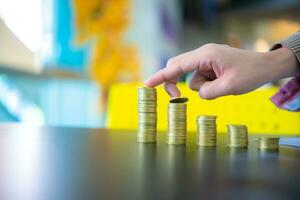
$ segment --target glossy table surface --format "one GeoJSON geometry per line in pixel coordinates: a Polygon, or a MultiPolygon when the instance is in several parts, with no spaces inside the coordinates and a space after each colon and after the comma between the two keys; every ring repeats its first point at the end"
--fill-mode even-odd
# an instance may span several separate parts
{"type": "Polygon", "coordinates": [[[281,146],[279,152],[258,152],[252,135],[248,149],[230,149],[226,147],[226,139],[225,134],[218,135],[218,148],[198,148],[195,143],[195,134],[189,133],[188,138],[188,143],[184,146],[165,145],[165,133],[159,134],[157,144],[137,144],[135,131],[123,131],[99,129],[59,128],[37,128],[21,125],[0,125],[0,199],[28,199],[32,200],[57,199],[191,199],[274,199],[300,199],[300,150],[295,148],[281,146]]]}

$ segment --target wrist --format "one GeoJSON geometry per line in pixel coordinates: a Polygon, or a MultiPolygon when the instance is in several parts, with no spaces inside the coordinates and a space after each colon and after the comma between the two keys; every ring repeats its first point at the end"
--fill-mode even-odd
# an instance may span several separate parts
{"type": "Polygon", "coordinates": [[[299,62],[298,62],[297,58],[291,49],[290,49],[286,47],[282,47],[277,49],[270,52],[265,53],[265,58],[267,62],[267,66],[265,67],[269,68],[270,78],[269,76],[270,81],[274,81],[293,76],[299,74],[300,70],[299,62]]]}

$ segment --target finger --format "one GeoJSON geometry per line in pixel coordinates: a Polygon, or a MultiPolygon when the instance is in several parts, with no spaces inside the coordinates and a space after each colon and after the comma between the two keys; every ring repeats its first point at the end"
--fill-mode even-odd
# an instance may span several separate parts
{"type": "Polygon", "coordinates": [[[161,70],[157,72],[145,81],[144,80],[144,84],[148,87],[154,87],[166,81],[167,81],[167,80],[162,71],[164,70],[161,70]]]}
{"type": "Polygon", "coordinates": [[[176,79],[178,79],[184,72],[181,71],[180,68],[175,67],[171,66],[173,67],[167,67],[159,71],[152,76],[147,80],[143,83],[147,86],[150,87],[154,87],[161,84],[161,83],[176,79]]]}
{"type": "Polygon", "coordinates": [[[188,84],[189,84],[189,88],[194,91],[199,91],[199,88],[206,82],[210,80],[206,76],[202,74],[201,74],[198,70],[194,72],[191,79],[188,84]]]}
{"type": "Polygon", "coordinates": [[[177,79],[182,75],[188,72],[195,70],[198,66],[198,64],[194,50],[180,55],[169,60],[166,67],[153,75],[143,83],[149,87],[154,87],[166,81],[177,79]]]}
{"type": "Polygon", "coordinates": [[[172,97],[180,97],[181,95],[179,90],[176,85],[176,82],[170,82],[168,81],[164,83],[164,87],[168,94],[172,97]]]}
{"type": "Polygon", "coordinates": [[[213,81],[208,81],[206,82],[200,87],[199,92],[199,96],[204,99],[208,99],[208,100],[217,98],[218,97],[228,95],[228,90],[226,90],[225,82],[223,77],[216,79],[213,81]]]}

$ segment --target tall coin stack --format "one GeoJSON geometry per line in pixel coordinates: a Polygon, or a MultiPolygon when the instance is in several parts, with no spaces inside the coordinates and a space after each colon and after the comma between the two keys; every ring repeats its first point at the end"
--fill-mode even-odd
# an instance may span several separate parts
{"type": "Polygon", "coordinates": [[[247,148],[248,144],[248,133],[247,126],[243,125],[227,125],[228,133],[228,147],[234,147],[247,148]]]}
{"type": "Polygon", "coordinates": [[[212,146],[210,147],[216,146],[216,132],[217,134],[216,125],[216,116],[212,116],[202,115],[200,117],[199,115],[196,121],[197,123],[197,144],[200,146],[212,146]]]}
{"type": "Polygon", "coordinates": [[[154,143],[156,142],[157,120],[157,97],[156,88],[140,87],[138,89],[138,131],[137,138],[138,142],[145,143],[154,143]]]}
{"type": "Polygon", "coordinates": [[[174,98],[169,101],[168,110],[168,126],[167,143],[170,144],[185,144],[186,142],[186,138],[187,124],[186,119],[187,111],[186,113],[187,106],[186,102],[188,101],[188,98],[182,97],[177,97],[179,98],[174,98]]]}
{"type": "Polygon", "coordinates": [[[279,145],[279,138],[277,137],[260,137],[258,140],[258,149],[261,150],[274,151],[278,151],[279,145]]]}

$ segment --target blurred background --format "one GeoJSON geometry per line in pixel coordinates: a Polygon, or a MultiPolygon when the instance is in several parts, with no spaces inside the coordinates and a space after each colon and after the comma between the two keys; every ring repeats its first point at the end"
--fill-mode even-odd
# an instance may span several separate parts
{"type": "MultiPolygon", "coordinates": [[[[300,29],[300,0],[294,0],[178,0],[95,0],[91,1],[69,0],[0,0],[0,122],[19,122],[37,125],[88,127],[103,127],[107,125],[107,118],[112,112],[110,107],[126,107],[126,98],[135,98],[123,90],[116,99],[111,100],[112,89],[119,84],[125,84],[124,89],[129,88],[135,83],[140,82],[163,66],[169,58],[183,52],[194,49],[208,42],[225,43],[235,47],[244,48],[257,51],[267,51],[275,43],[300,29]]],[[[132,115],[136,114],[136,109],[132,109],[132,115]]],[[[300,121],[299,114],[296,118],[300,121]]]]}

